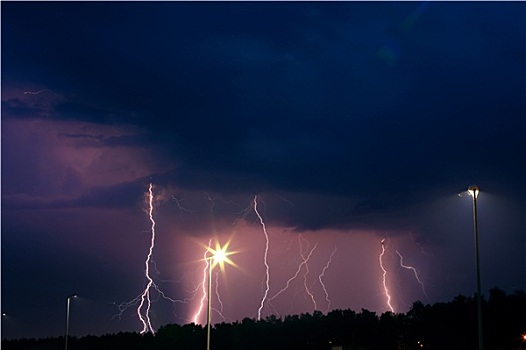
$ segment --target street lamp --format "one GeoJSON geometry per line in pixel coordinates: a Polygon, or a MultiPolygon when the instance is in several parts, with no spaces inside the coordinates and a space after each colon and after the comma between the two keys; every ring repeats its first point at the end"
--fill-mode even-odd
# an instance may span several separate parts
{"type": "Polygon", "coordinates": [[[211,320],[211,297],[212,275],[212,271],[215,266],[219,264],[222,271],[224,270],[225,262],[234,265],[234,263],[227,257],[234,252],[228,252],[227,249],[230,242],[229,240],[222,248],[217,241],[216,243],[216,250],[208,247],[208,251],[213,255],[206,259],[210,260],[209,266],[208,293],[208,299],[207,322],[207,350],[210,350],[211,320]]]}
{"type": "Polygon", "coordinates": [[[70,305],[70,301],[72,298],[76,298],[77,296],[78,295],[74,294],[67,297],[67,301],[66,318],[66,323],[65,342],[65,350],[67,350],[68,346],[68,341],[69,325],[69,321],[70,305]]]}
{"type": "Polygon", "coordinates": [[[476,267],[477,289],[477,303],[478,325],[478,336],[479,350],[483,350],[483,336],[482,313],[481,297],[480,276],[479,249],[478,223],[477,220],[477,199],[480,191],[478,185],[470,185],[467,191],[473,199],[473,207],[474,229],[475,239],[476,261],[476,267]]]}

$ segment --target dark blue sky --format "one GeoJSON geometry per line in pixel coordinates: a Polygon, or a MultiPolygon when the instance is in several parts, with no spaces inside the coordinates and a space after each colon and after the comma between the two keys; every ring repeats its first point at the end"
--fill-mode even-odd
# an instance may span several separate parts
{"type": "MultiPolygon", "coordinates": [[[[160,280],[176,299],[187,299],[199,281],[187,277],[201,269],[202,247],[213,234],[222,239],[237,231],[239,249],[251,252],[243,273],[223,282],[226,320],[254,317],[258,303],[245,302],[245,296],[225,287],[242,278],[249,292],[249,275],[258,296],[261,292],[261,228],[253,210],[243,214],[256,194],[264,204],[264,217],[271,235],[270,245],[299,249],[270,259],[270,271],[285,278],[292,275],[307,241],[320,255],[311,263],[321,269],[336,246],[332,278],[348,284],[334,284],[332,307],[386,311],[379,278],[378,257],[381,239],[388,237],[392,263],[396,264],[396,252],[405,250],[428,284],[426,296],[410,290],[410,279],[400,267],[388,270],[389,289],[397,291],[395,311],[405,312],[416,298],[431,303],[474,292],[474,247],[470,197],[457,195],[474,182],[483,189],[479,200],[483,291],[496,286],[510,292],[526,288],[525,190],[526,138],[526,52],[525,4],[521,2],[218,2],[2,2],[2,309],[10,318],[2,323],[2,337],[61,335],[66,296],[76,291],[81,297],[74,306],[72,333],[78,335],[141,329],[132,309],[119,320],[110,318],[118,311],[111,303],[132,300],[145,285],[144,264],[149,242],[149,223],[143,197],[153,182],[160,246],[153,252],[160,280]]],[[[155,325],[190,322],[195,299],[155,310],[155,325]]],[[[290,295],[273,307],[281,314],[313,311],[290,295]]]]}

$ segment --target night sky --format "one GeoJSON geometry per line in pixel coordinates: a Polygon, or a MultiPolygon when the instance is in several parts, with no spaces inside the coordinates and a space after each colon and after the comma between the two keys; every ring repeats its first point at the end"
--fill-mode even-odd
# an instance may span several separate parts
{"type": "MultiPolygon", "coordinates": [[[[166,298],[153,289],[150,319],[155,330],[169,323],[191,323],[203,297],[202,283],[206,245],[230,241],[234,266],[213,269],[212,323],[338,309],[389,311],[380,261],[394,312],[407,312],[415,300],[432,303],[476,293],[476,272],[472,198],[464,192],[470,184],[479,184],[478,213],[482,294],[495,286],[509,293],[526,289],[526,143],[526,3],[520,2],[288,2],[129,2],[2,2],[1,245],[2,338],[60,336],[64,334],[67,296],[76,293],[79,297],[71,301],[70,335],[80,336],[142,330],[136,304],[121,312],[118,306],[134,300],[147,287],[146,263],[153,231],[148,213],[148,188],[152,183],[155,244],[147,270],[166,298]]],[[[194,319],[204,325],[205,313],[194,319]]]]}

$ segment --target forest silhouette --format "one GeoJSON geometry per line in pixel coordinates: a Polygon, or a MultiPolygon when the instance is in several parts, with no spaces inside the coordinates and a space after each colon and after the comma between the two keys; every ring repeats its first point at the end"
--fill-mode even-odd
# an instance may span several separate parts
{"type": "MultiPolygon", "coordinates": [[[[211,348],[221,350],[306,350],[397,349],[477,349],[477,310],[475,298],[459,295],[449,302],[439,302],[431,305],[416,301],[407,313],[386,312],[380,315],[364,309],[360,313],[349,309],[329,311],[326,315],[319,311],[282,317],[270,316],[261,320],[248,318],[231,323],[220,323],[213,325],[211,333],[211,348]]],[[[172,324],[161,326],[154,336],[150,333],[125,332],[97,336],[69,337],[68,350],[140,350],[144,349],[153,350],[201,350],[206,348],[206,326],[191,324],[182,325],[172,324]]],[[[521,290],[509,294],[497,288],[490,290],[488,298],[483,299],[484,349],[526,349],[526,343],[523,337],[526,333],[526,293],[521,290]]],[[[2,341],[2,350],[38,350],[64,349],[64,337],[40,339],[14,339],[2,341]]]]}

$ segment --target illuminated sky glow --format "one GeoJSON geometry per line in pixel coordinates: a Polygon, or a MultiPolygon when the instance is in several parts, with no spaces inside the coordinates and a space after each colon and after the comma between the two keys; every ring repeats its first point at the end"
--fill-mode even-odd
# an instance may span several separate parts
{"type": "Polygon", "coordinates": [[[472,196],[457,196],[473,183],[481,187],[478,197],[482,291],[497,287],[509,292],[526,288],[526,160],[525,3],[521,2],[230,2],[2,2],[2,311],[11,316],[2,325],[3,338],[62,336],[66,296],[78,294],[71,302],[70,335],[142,331],[136,304],[120,303],[137,295],[146,284],[145,266],[154,284],[149,314],[153,330],[169,323],[205,323],[207,248],[228,242],[234,264],[215,269],[213,277],[213,320],[228,321],[336,309],[388,311],[379,254],[394,312],[406,312],[415,300],[426,302],[449,301],[458,294],[473,295],[476,286],[472,196]],[[144,197],[151,183],[154,187],[155,248],[146,266],[153,231],[144,197]]]}

